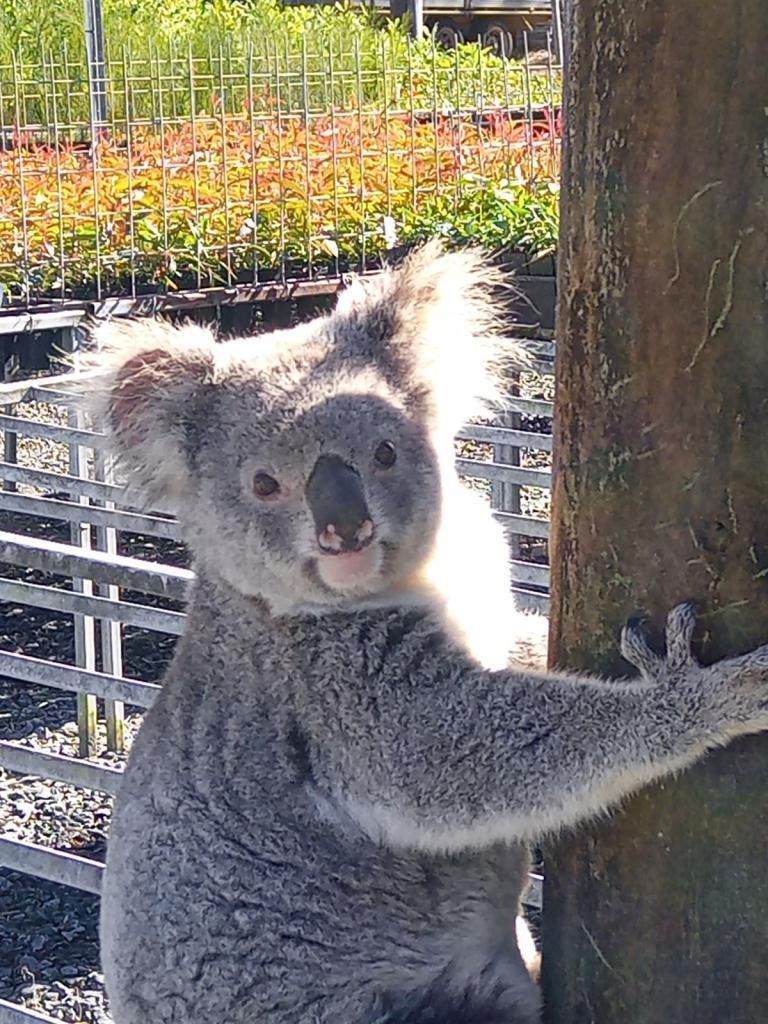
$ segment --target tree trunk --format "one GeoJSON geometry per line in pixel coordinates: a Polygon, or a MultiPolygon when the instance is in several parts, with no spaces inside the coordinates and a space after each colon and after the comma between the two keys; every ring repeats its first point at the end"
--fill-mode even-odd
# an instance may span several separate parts
{"type": "MultiPolygon", "coordinates": [[[[727,5],[699,0],[575,0],[567,23],[568,111],[564,166],[564,220],[561,232],[551,632],[552,664],[618,675],[631,673],[616,652],[619,628],[628,616],[646,611],[657,628],[670,605],[692,597],[703,606],[700,652],[707,661],[768,641],[768,2],[740,0],[727,5]]],[[[555,1024],[758,1024],[768,1017],[768,741],[756,737],[719,752],[677,780],[646,789],[612,819],[563,838],[548,850],[543,934],[546,1019],[555,1024]]]]}

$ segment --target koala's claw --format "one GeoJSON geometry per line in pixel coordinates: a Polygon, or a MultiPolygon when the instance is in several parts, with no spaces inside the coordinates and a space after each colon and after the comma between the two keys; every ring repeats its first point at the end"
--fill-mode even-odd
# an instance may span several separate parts
{"type": "Polygon", "coordinates": [[[667,664],[674,669],[681,669],[699,665],[692,652],[692,641],[696,623],[696,615],[697,607],[694,602],[684,602],[671,609],[667,617],[666,634],[667,664]]]}
{"type": "Polygon", "coordinates": [[[656,677],[663,666],[663,661],[660,657],[651,647],[641,625],[641,619],[631,619],[622,627],[620,650],[623,658],[640,671],[641,675],[645,678],[651,679],[656,677]]]}
{"type": "Polygon", "coordinates": [[[656,681],[665,667],[677,670],[698,665],[690,649],[696,622],[696,606],[692,601],[676,605],[668,614],[666,626],[666,658],[662,657],[652,649],[638,619],[629,620],[621,631],[621,656],[640,671],[642,677],[649,681],[656,681]]]}

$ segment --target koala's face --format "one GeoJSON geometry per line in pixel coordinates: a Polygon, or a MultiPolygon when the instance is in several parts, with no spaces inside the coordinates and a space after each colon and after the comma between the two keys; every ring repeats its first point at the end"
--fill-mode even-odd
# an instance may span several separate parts
{"type": "Polygon", "coordinates": [[[416,572],[429,553],[439,521],[440,490],[438,458],[425,426],[397,405],[396,398],[333,388],[333,378],[282,392],[241,378],[240,386],[208,397],[206,423],[192,458],[195,477],[179,515],[198,557],[243,593],[264,596],[277,611],[303,604],[332,604],[381,592],[416,572]]]}
{"type": "Polygon", "coordinates": [[[101,331],[102,348],[95,361],[109,372],[100,412],[128,477],[151,501],[174,505],[199,567],[246,594],[265,598],[276,612],[341,603],[380,593],[416,575],[432,549],[441,516],[441,479],[453,470],[453,434],[471,411],[488,380],[486,352],[477,340],[489,306],[484,295],[489,273],[475,256],[442,255],[429,246],[396,270],[345,291],[333,313],[298,328],[256,338],[217,343],[205,328],[175,328],[158,321],[109,326],[101,331]]]}

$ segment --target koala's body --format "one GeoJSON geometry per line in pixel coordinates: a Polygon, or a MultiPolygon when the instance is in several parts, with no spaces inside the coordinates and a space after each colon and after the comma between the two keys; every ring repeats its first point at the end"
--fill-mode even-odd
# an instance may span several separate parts
{"type": "MultiPolygon", "coordinates": [[[[330,749],[354,722],[356,708],[387,704],[385,686],[402,687],[410,656],[433,643],[434,628],[420,611],[375,610],[348,615],[282,619],[277,625],[257,607],[202,579],[204,600],[193,599],[183,650],[135,743],[126,789],[116,807],[104,894],[103,956],[115,1022],[311,1022],[427,1022],[465,1024],[537,1020],[537,995],[516,947],[515,922],[528,864],[524,848],[499,844],[484,850],[441,856],[384,843],[373,807],[352,813],[332,797],[324,778],[343,751],[316,747],[316,728],[330,749]],[[310,727],[296,711],[312,691],[324,693],[320,717],[310,727]]],[[[399,743],[397,723],[382,725],[394,750],[399,743]]],[[[463,728],[441,718],[436,710],[434,728],[463,728]]],[[[355,738],[365,761],[366,735],[355,738]]]]}
{"type": "Polygon", "coordinates": [[[101,411],[128,476],[151,501],[174,502],[197,565],[187,627],[158,699],[141,726],[115,807],[102,899],[102,952],[113,1020],[124,1024],[535,1024],[540,999],[518,948],[516,921],[527,872],[527,842],[603,809],[644,782],[690,763],[708,748],[767,725],[768,656],[764,650],[703,670],[690,658],[691,613],[679,608],[670,618],[667,661],[653,655],[634,631],[625,634],[624,651],[644,677],[627,684],[505,668],[513,610],[508,600],[505,545],[485,508],[462,491],[454,472],[452,435],[487,389],[485,267],[471,254],[443,256],[430,247],[375,283],[345,292],[335,313],[305,326],[265,338],[216,344],[204,330],[151,324],[107,329],[101,361],[109,371],[101,411]]]}

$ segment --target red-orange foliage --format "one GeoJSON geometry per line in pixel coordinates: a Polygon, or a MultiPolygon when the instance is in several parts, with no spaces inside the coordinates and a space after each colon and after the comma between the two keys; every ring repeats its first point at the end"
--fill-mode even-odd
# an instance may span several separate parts
{"type": "Polygon", "coordinates": [[[148,283],[169,287],[243,279],[290,264],[307,273],[323,265],[358,263],[362,255],[374,258],[385,246],[381,221],[388,214],[398,227],[412,220],[428,197],[460,194],[485,182],[521,184],[558,178],[559,128],[550,118],[530,125],[496,112],[479,124],[452,116],[423,121],[401,115],[390,117],[364,112],[305,118],[285,115],[253,116],[247,108],[238,116],[208,116],[166,126],[162,132],[143,127],[99,140],[91,150],[70,145],[44,146],[19,138],[15,148],[0,153],[0,279],[13,294],[77,294],[98,287],[112,291],[148,283]]]}

